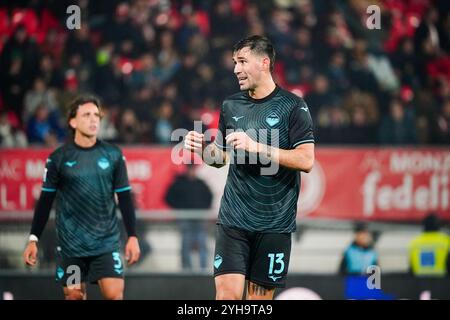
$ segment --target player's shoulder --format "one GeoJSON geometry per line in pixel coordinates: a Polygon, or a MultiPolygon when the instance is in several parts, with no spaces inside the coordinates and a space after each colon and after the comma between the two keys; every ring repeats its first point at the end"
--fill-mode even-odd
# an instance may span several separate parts
{"type": "Polygon", "coordinates": [[[66,144],[63,144],[58,147],[50,153],[49,158],[55,160],[59,159],[63,157],[66,151],[70,146],[70,144],[68,143],[64,143],[66,144]]]}
{"type": "Polygon", "coordinates": [[[280,95],[289,100],[290,103],[295,106],[303,106],[306,104],[303,98],[294,93],[290,91],[280,87],[279,94],[280,95]]]}
{"type": "Polygon", "coordinates": [[[99,140],[98,143],[99,143],[99,147],[103,149],[109,153],[115,155],[121,155],[122,153],[122,151],[120,147],[115,144],[101,140],[99,140]]]}
{"type": "Polygon", "coordinates": [[[226,97],[223,101],[223,104],[224,106],[228,104],[237,102],[242,101],[246,101],[247,99],[245,92],[246,91],[241,91],[236,93],[235,93],[226,97]]]}
{"type": "Polygon", "coordinates": [[[228,96],[224,99],[224,101],[228,101],[241,100],[246,98],[246,96],[245,91],[240,91],[228,96]]]}

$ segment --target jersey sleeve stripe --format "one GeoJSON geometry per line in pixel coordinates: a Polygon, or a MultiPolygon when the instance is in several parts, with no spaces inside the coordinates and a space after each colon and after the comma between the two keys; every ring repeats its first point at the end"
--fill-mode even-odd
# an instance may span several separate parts
{"type": "Polygon", "coordinates": [[[316,141],[312,139],[307,139],[309,140],[303,140],[296,142],[298,143],[293,144],[293,147],[295,147],[301,144],[308,143],[313,143],[316,141]]]}
{"type": "Polygon", "coordinates": [[[52,188],[48,188],[42,187],[42,191],[49,192],[56,192],[56,189],[52,188]]]}
{"type": "Polygon", "coordinates": [[[115,189],[115,192],[118,193],[131,190],[132,189],[131,186],[128,186],[126,187],[115,189]]]}

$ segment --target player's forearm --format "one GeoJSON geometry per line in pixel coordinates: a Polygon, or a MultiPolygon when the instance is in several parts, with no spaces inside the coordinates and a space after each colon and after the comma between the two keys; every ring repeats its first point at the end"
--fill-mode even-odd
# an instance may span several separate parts
{"type": "Polygon", "coordinates": [[[128,190],[118,193],[118,198],[119,206],[122,216],[125,227],[128,237],[136,236],[136,219],[135,208],[132,199],[131,191],[128,190]]]}
{"type": "Polygon", "coordinates": [[[56,193],[57,192],[52,192],[42,191],[41,195],[36,204],[30,234],[33,234],[39,238],[44,230],[50,214],[51,209],[56,193]]]}
{"type": "Polygon", "coordinates": [[[299,148],[288,150],[278,148],[258,143],[259,154],[266,158],[277,163],[281,166],[291,169],[306,172],[311,172],[314,162],[314,152],[309,149],[311,148],[299,148]]]}
{"type": "Polygon", "coordinates": [[[205,147],[202,154],[202,158],[204,162],[208,165],[216,168],[220,168],[226,165],[227,161],[227,153],[217,147],[213,142],[205,147]]]}

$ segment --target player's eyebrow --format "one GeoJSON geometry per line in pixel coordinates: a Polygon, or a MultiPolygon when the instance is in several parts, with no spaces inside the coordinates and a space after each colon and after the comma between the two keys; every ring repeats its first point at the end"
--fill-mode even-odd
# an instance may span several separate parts
{"type": "Polygon", "coordinates": [[[239,61],[247,61],[247,58],[240,56],[239,56],[235,58],[233,57],[232,59],[234,63],[238,62],[239,61]]]}
{"type": "Polygon", "coordinates": [[[98,111],[93,112],[91,111],[86,111],[82,113],[82,116],[93,114],[97,116],[100,116],[100,112],[98,111]]]}

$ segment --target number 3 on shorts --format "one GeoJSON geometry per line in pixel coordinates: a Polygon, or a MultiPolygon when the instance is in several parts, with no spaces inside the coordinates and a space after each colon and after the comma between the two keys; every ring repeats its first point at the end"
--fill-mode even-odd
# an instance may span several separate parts
{"type": "Polygon", "coordinates": [[[121,269],[122,267],[122,262],[120,256],[121,255],[117,252],[114,252],[112,253],[113,259],[116,263],[114,266],[114,269],[121,269]]]}

